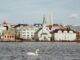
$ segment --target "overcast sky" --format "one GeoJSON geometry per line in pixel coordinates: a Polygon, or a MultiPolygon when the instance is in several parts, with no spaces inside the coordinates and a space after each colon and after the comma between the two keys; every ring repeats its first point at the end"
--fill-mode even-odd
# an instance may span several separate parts
{"type": "Polygon", "coordinates": [[[31,23],[29,24],[36,23],[41,23],[42,21],[42,17],[44,14],[47,15],[47,13],[51,13],[54,17],[53,21],[54,23],[67,24],[71,24],[78,25],[76,24],[80,25],[80,0],[0,0],[0,22],[4,21],[5,20],[9,21],[7,22],[16,23],[31,23]]]}

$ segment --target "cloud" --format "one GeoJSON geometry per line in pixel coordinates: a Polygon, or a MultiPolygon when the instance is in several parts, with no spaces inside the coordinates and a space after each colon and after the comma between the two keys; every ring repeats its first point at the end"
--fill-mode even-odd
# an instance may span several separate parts
{"type": "Polygon", "coordinates": [[[78,15],[80,14],[74,13],[68,16],[70,17],[68,18],[72,19],[76,19],[80,16],[78,15]]]}

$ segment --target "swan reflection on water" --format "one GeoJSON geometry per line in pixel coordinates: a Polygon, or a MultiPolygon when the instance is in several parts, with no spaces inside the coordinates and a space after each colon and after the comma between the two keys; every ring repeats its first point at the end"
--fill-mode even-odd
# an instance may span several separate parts
{"type": "Polygon", "coordinates": [[[39,54],[38,55],[39,49],[35,49],[37,50],[34,52],[27,52],[27,55],[32,56],[38,56],[39,54]]]}

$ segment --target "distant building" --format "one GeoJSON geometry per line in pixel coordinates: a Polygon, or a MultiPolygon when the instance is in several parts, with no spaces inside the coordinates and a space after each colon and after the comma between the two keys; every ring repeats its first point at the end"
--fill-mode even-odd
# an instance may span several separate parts
{"type": "Polygon", "coordinates": [[[63,26],[58,24],[54,24],[52,25],[46,26],[48,27],[50,32],[54,31],[55,30],[59,30],[59,29],[63,30],[68,29],[63,26]]]}
{"type": "Polygon", "coordinates": [[[29,25],[27,24],[17,24],[16,26],[15,24],[15,28],[14,26],[16,33],[16,39],[19,39],[20,37],[20,32],[22,28],[23,30],[23,27],[27,27],[29,25]]]}
{"type": "Polygon", "coordinates": [[[79,40],[80,42],[80,31],[78,31],[77,34],[77,40],[79,40]]]}
{"type": "Polygon", "coordinates": [[[37,24],[39,23],[32,25],[38,28],[42,28],[42,24],[37,24]]]}
{"type": "Polygon", "coordinates": [[[77,32],[80,31],[80,26],[77,26],[69,25],[70,29],[71,29],[77,32]]]}

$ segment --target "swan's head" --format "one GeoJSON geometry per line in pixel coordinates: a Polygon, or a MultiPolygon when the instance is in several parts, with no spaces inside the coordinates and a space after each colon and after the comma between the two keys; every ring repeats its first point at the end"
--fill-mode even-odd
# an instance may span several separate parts
{"type": "Polygon", "coordinates": [[[37,53],[39,50],[40,49],[36,49],[37,53]]]}

